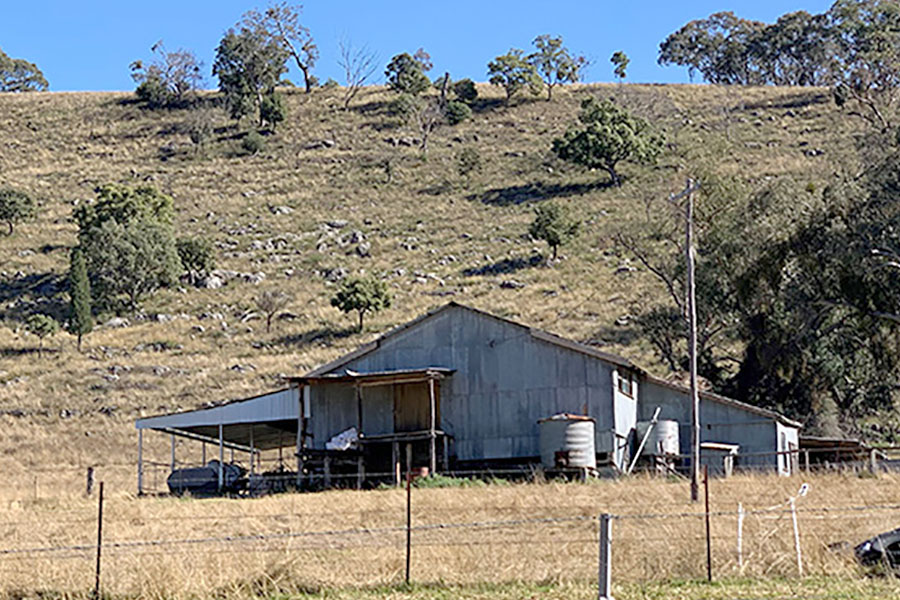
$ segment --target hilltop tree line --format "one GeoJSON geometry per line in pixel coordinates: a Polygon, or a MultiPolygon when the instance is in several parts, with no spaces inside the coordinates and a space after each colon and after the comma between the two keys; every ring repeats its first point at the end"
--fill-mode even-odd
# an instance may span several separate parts
{"type": "Polygon", "coordinates": [[[813,14],[801,11],[784,14],[771,24],[743,19],[730,12],[717,12],[706,18],[689,22],[661,43],[658,60],[661,65],[687,66],[690,77],[698,73],[709,83],[729,85],[764,85],[831,86],[839,106],[854,100],[865,117],[885,127],[889,126],[887,114],[895,102],[895,91],[900,81],[900,5],[892,0],[838,0],[823,14],[813,14]]]}

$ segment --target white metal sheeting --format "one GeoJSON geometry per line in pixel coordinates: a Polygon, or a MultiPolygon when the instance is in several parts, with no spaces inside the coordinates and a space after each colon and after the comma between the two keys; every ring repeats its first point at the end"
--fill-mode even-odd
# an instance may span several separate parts
{"type": "Polygon", "coordinates": [[[272,422],[292,420],[296,421],[299,417],[299,396],[297,388],[288,388],[274,392],[205,409],[138,419],[135,423],[136,429],[187,429],[223,425],[246,424],[261,424],[272,422]]]}

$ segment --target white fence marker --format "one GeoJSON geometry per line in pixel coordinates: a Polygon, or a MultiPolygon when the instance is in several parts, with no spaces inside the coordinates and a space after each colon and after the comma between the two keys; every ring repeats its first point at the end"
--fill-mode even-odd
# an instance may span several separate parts
{"type": "Polygon", "coordinates": [[[803,577],[803,571],[801,550],[798,524],[795,498],[791,497],[789,500],[791,511],[791,515],[793,527],[794,542],[796,553],[798,572],[799,576],[803,577]]]}

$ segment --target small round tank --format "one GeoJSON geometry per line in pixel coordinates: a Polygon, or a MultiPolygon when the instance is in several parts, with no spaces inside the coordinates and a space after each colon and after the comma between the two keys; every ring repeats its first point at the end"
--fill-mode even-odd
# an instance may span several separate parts
{"type": "MultiPolygon", "coordinates": [[[[659,420],[654,427],[647,440],[641,454],[645,456],[654,456],[677,455],[680,451],[679,426],[678,422],[673,420],[659,420]]],[[[639,421],[636,426],[636,445],[640,443],[646,433],[650,423],[649,421],[639,421]]]]}
{"type": "Polygon", "coordinates": [[[595,437],[595,423],[593,418],[581,415],[574,415],[566,413],[562,413],[538,421],[540,433],[540,449],[542,466],[549,469],[562,468],[596,468],[595,437]]]}

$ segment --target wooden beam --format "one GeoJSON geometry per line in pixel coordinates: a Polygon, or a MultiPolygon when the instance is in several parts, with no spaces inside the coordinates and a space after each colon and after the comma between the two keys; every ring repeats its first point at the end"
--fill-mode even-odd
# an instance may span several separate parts
{"type": "Polygon", "coordinates": [[[142,496],[144,493],[144,429],[138,429],[138,496],[142,496]]]}
{"type": "Polygon", "coordinates": [[[436,472],[436,410],[435,381],[432,377],[428,382],[429,396],[429,413],[430,418],[429,431],[429,474],[432,475],[436,472]]]}
{"type": "Polygon", "coordinates": [[[223,424],[219,423],[218,428],[219,452],[218,477],[218,489],[220,493],[224,486],[224,451],[223,428],[223,424]]]}

